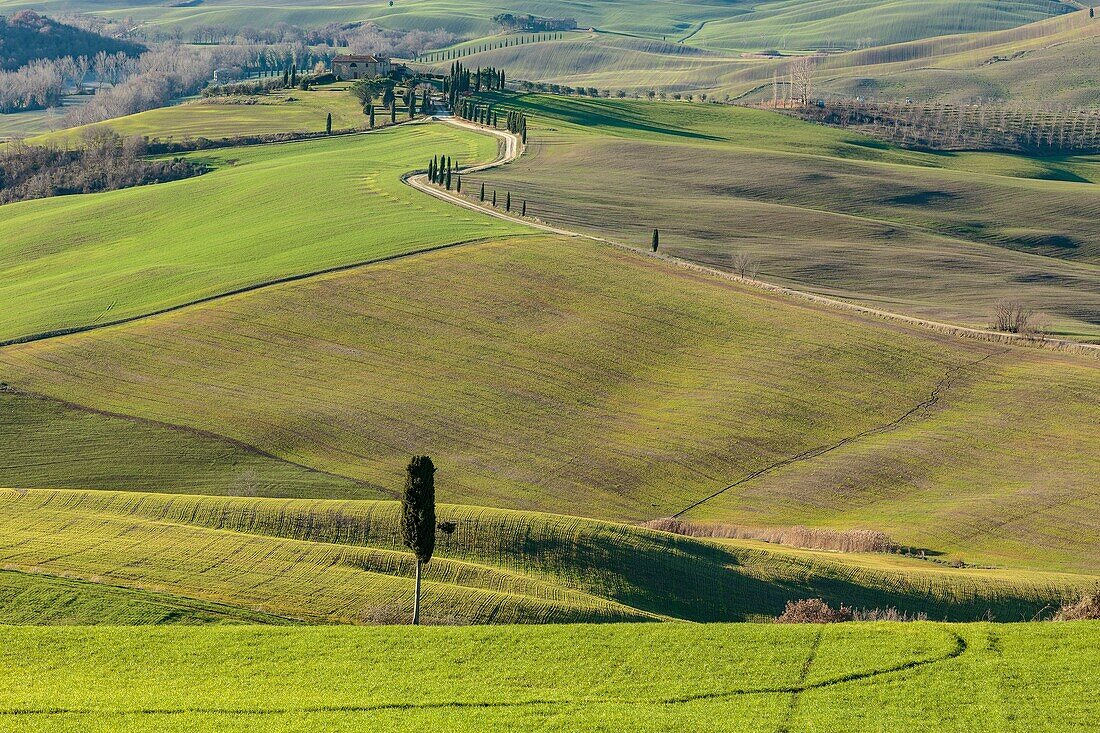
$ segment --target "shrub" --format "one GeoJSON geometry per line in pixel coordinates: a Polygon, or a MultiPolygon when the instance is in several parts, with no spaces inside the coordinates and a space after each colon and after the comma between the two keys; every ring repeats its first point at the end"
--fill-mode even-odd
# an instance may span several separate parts
{"type": "Polygon", "coordinates": [[[835,623],[851,621],[855,618],[852,609],[841,604],[838,608],[832,608],[822,599],[803,599],[795,601],[788,601],[783,613],[776,618],[776,623],[835,623]]]}
{"type": "Polygon", "coordinates": [[[1087,595],[1075,602],[1062,605],[1054,617],[1055,621],[1100,620],[1100,593],[1087,595]]]}

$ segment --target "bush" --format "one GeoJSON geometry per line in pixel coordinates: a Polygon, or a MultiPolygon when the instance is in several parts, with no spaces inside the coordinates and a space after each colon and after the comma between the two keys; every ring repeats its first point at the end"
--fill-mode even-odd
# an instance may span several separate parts
{"type": "Polygon", "coordinates": [[[831,607],[822,599],[803,599],[796,601],[788,601],[784,612],[776,618],[776,623],[835,623],[851,621],[855,618],[851,608],[841,605],[835,609],[831,607]]]}
{"type": "Polygon", "coordinates": [[[1054,615],[1054,620],[1059,621],[1100,620],[1100,593],[1085,596],[1076,602],[1062,605],[1058,612],[1054,615]]]}

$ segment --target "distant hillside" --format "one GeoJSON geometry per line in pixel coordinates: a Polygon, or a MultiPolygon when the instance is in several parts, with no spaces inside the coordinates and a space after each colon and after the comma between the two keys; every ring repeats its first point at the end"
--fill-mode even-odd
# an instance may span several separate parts
{"type": "Polygon", "coordinates": [[[111,54],[120,52],[132,55],[144,51],[144,47],[135,43],[109,38],[62,23],[29,10],[22,10],[8,17],[0,16],[0,70],[14,70],[36,59],[49,59],[67,56],[83,56],[92,57],[101,51],[111,54]]]}

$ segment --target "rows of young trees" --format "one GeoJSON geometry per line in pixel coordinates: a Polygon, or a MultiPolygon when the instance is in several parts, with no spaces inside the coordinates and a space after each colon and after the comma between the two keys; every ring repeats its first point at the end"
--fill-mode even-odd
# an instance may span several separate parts
{"type": "Polygon", "coordinates": [[[70,149],[53,146],[34,146],[16,141],[0,150],[0,204],[59,195],[105,191],[152,183],[176,180],[201,174],[210,169],[205,165],[188,159],[152,160],[145,158],[148,152],[145,141],[139,137],[124,138],[111,130],[95,128],[85,132],[78,147],[70,149]]]}
{"type": "Polygon", "coordinates": [[[1022,152],[1071,153],[1100,151],[1100,109],[1044,108],[987,104],[975,105],[884,103],[853,100],[839,100],[787,110],[806,119],[841,127],[852,128],[907,147],[942,150],[989,150],[1022,152]]]}
{"type": "Polygon", "coordinates": [[[524,35],[511,37],[498,41],[460,48],[426,52],[415,56],[416,61],[427,63],[435,63],[444,61],[453,60],[478,53],[517,46],[554,40],[561,40],[565,35],[561,33],[540,33],[532,35],[524,35]]]}

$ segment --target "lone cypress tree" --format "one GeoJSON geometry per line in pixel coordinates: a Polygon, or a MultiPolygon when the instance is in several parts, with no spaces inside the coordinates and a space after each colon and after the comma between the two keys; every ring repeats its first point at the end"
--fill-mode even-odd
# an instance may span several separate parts
{"type": "Polygon", "coordinates": [[[331,136],[332,132],[332,117],[331,113],[328,113],[326,121],[326,134],[331,136]]]}
{"type": "Polygon", "coordinates": [[[480,189],[480,196],[479,198],[481,202],[485,202],[485,185],[486,184],[482,183],[480,189]]]}
{"type": "Polygon", "coordinates": [[[656,228],[653,230],[652,241],[652,251],[657,252],[659,245],[659,232],[656,228]]]}
{"type": "Polygon", "coordinates": [[[511,195],[509,191],[506,196],[506,212],[510,212],[511,210],[511,195]]]}
{"type": "Polygon", "coordinates": [[[497,206],[497,194],[495,190],[493,190],[492,195],[492,206],[495,207],[497,206]]]}
{"type": "Polygon", "coordinates": [[[435,468],[429,456],[414,456],[407,467],[407,473],[402,501],[401,531],[404,544],[412,550],[416,558],[415,588],[413,618],[413,624],[418,626],[420,618],[420,594],[422,565],[430,561],[435,548],[435,499],[434,476],[435,468]]]}
{"type": "Polygon", "coordinates": [[[526,216],[527,210],[527,204],[526,200],[522,200],[521,212],[521,216],[526,216]]]}

